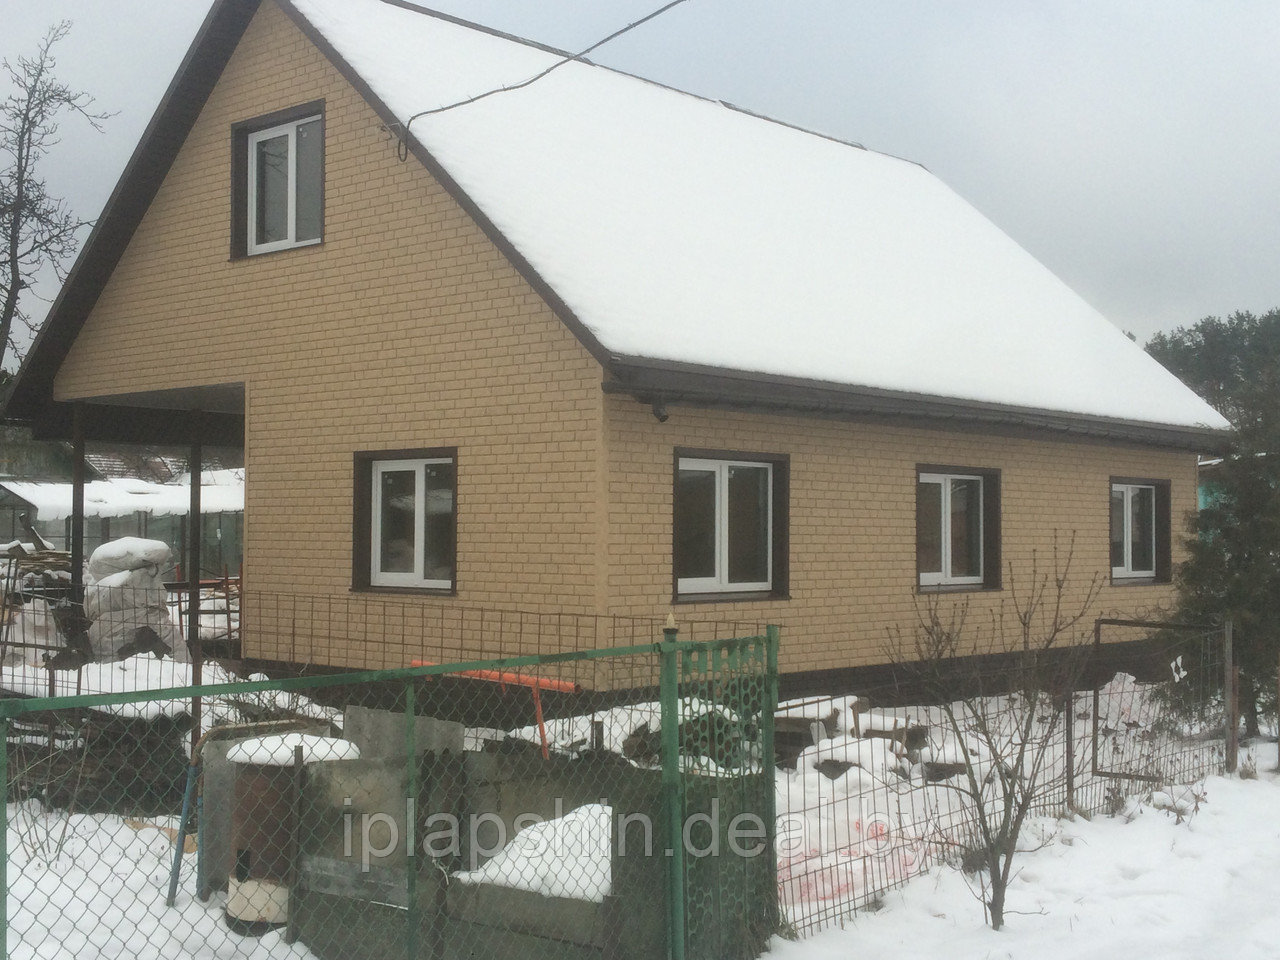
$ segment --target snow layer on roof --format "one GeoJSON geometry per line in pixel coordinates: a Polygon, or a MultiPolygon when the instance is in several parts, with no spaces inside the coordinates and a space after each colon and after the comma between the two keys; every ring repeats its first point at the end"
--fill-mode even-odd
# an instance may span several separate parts
{"type": "MultiPolygon", "coordinates": [[[[85,483],[85,517],[121,517],[141,513],[157,516],[185,516],[189,513],[190,493],[188,483],[159,484],[139,479],[116,478],[85,483]]],[[[71,515],[73,486],[69,483],[0,480],[0,488],[35,507],[38,521],[62,520],[71,515]]],[[[244,508],[244,472],[240,470],[237,483],[228,470],[210,482],[209,476],[201,487],[201,514],[242,512],[244,508]]]]}
{"type": "MultiPolygon", "coordinates": [[[[1227,427],[1223,419],[989,221],[921,166],[794,129],[584,62],[572,62],[525,88],[414,121],[410,130],[612,354],[1031,408],[1183,426],[1227,427]]],[[[416,113],[527,79],[560,58],[538,48],[374,0],[290,0],[402,122],[416,113]]]]}
{"type": "Polygon", "coordinates": [[[227,760],[232,763],[265,766],[291,766],[295,761],[295,748],[301,747],[303,751],[303,762],[308,764],[322,761],[360,759],[360,750],[354,743],[344,740],[294,732],[281,735],[273,735],[240,741],[228,750],[227,760]]]}

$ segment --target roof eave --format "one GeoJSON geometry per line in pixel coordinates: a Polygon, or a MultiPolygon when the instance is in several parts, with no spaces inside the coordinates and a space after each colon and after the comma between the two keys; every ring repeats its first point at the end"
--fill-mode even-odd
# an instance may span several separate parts
{"type": "Polygon", "coordinates": [[[216,0],[201,26],[68,275],[3,402],[3,418],[36,424],[50,414],[54,378],[164,179],[261,0],[216,0]]]}
{"type": "Polygon", "coordinates": [[[1035,432],[1206,453],[1225,450],[1231,435],[1229,430],[1146,422],[921,394],[639,357],[613,356],[603,389],[610,393],[629,395],[642,402],[728,408],[913,423],[917,425],[1000,431],[1035,432]]]}

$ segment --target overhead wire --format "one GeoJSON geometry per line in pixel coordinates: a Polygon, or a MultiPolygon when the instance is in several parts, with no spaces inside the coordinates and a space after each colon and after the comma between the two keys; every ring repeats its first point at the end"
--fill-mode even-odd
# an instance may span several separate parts
{"type": "Polygon", "coordinates": [[[459,101],[421,111],[409,117],[402,126],[397,146],[397,153],[402,162],[408,159],[408,137],[411,124],[416,120],[426,116],[438,114],[469,105],[492,96],[525,88],[542,79],[557,69],[571,62],[578,61],[601,46],[652,20],[687,0],[672,0],[664,5],[641,18],[617,30],[575,54],[564,57],[538,73],[516,84],[491,89],[459,101]]]}

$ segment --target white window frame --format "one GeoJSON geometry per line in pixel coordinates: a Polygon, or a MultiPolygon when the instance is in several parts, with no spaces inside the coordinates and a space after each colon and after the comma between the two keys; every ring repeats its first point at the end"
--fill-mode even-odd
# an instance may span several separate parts
{"type": "Polygon", "coordinates": [[[677,469],[706,471],[715,473],[715,575],[711,577],[686,577],[677,579],[678,594],[690,594],[771,591],[774,576],[773,563],[775,510],[774,499],[774,464],[766,461],[728,460],[680,457],[677,469]],[[731,467],[764,468],[767,472],[767,540],[766,547],[767,579],[763,581],[733,583],[728,581],[729,540],[728,535],[728,476],[731,467]]]}
{"type": "Polygon", "coordinates": [[[940,534],[942,571],[919,572],[919,586],[979,585],[985,584],[986,558],[985,554],[986,494],[985,479],[982,475],[968,474],[919,473],[917,483],[935,483],[941,486],[941,499],[940,534]],[[951,517],[951,484],[952,480],[977,481],[979,485],[977,504],[978,512],[978,574],[974,576],[951,576],[952,550],[951,517]]]}
{"type": "MultiPolygon", "coordinates": [[[[1155,484],[1131,483],[1111,483],[1112,497],[1118,492],[1122,493],[1124,505],[1122,523],[1124,557],[1122,566],[1112,568],[1112,577],[1116,579],[1132,578],[1153,579],[1156,575],[1157,540],[1156,527],[1156,506],[1157,492],[1155,484]],[[1150,525],[1152,541],[1150,545],[1152,564],[1150,569],[1139,570],[1133,568],[1133,545],[1132,536],[1133,502],[1137,490],[1147,490],[1151,492],[1151,512],[1150,525]]],[[[1110,518],[1110,502],[1107,509],[1110,518]]],[[[1108,539],[1108,552],[1111,547],[1108,539]]]]}
{"type": "MultiPolygon", "coordinates": [[[[448,457],[370,460],[371,498],[369,580],[371,586],[447,590],[453,587],[453,579],[428,579],[425,575],[422,545],[418,540],[424,533],[426,515],[426,469],[428,465],[453,464],[454,460],[448,457]],[[413,546],[414,568],[412,572],[381,571],[382,494],[381,475],[388,472],[401,472],[409,470],[415,471],[414,542],[413,546]]],[[[453,504],[456,511],[456,478],[453,504]]]]}
{"type": "Polygon", "coordinates": [[[322,114],[316,114],[250,133],[247,137],[247,187],[246,252],[248,256],[321,243],[322,237],[296,240],[297,172],[297,130],[301,125],[322,119],[322,114]],[[287,238],[260,244],[256,242],[257,228],[257,194],[258,184],[256,147],[259,142],[282,136],[287,136],[288,149],[287,188],[287,238]]]}

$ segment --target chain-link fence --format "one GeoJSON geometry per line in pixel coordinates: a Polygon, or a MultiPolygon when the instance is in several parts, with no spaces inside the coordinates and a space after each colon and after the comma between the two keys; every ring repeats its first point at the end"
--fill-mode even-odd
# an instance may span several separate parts
{"type": "MultiPolygon", "coordinates": [[[[1099,620],[1093,640],[1027,667],[1016,655],[968,656],[927,670],[905,661],[862,671],[855,692],[788,700],[776,711],[776,638],[757,634],[735,641],[661,639],[653,622],[457,610],[430,645],[409,629],[403,651],[421,666],[389,671],[240,682],[215,662],[203,664],[204,686],[191,688],[192,664],[146,655],[58,671],[25,655],[0,667],[0,688],[26,698],[0,702],[6,729],[8,944],[13,957],[162,956],[424,956],[709,957],[755,956],[774,930],[806,935],[876,903],[883,893],[944,859],[964,866],[979,843],[972,800],[1009,768],[1033,772],[1034,813],[1118,810],[1128,795],[1217,773],[1227,763],[1233,719],[1223,630],[1099,620]],[[453,644],[481,623],[508,638],[547,636],[558,623],[574,643],[599,635],[646,641],[618,647],[439,665],[453,644]]],[[[266,597],[243,607],[296,624],[299,603],[266,597]]],[[[393,609],[378,629],[409,622],[393,609]]]]}
{"type": "Polygon", "coordinates": [[[1224,769],[1234,726],[1224,689],[1229,670],[1223,630],[1149,622],[1101,620],[1091,643],[1070,644],[1039,655],[1002,653],[931,662],[899,662],[864,671],[854,693],[783,700],[775,718],[779,763],[777,786],[779,897],[784,924],[803,936],[877,904],[885,892],[944,860],[966,868],[983,865],[976,799],[981,796],[987,816],[1004,814],[1003,801],[1026,797],[1030,814],[1058,815],[1070,809],[1088,815],[1118,811],[1128,797],[1169,784],[1188,784],[1224,769]]]}
{"type": "Polygon", "coordinates": [[[718,958],[756,956],[775,929],[771,742],[776,683],[777,632],[731,640],[685,642],[672,631],[635,646],[381,671],[152,689],[146,664],[172,664],[149,655],[81,668],[81,683],[97,668],[111,692],[3,699],[4,874],[7,957],[432,957],[718,958]],[[203,705],[191,747],[194,697],[203,705]]]}

